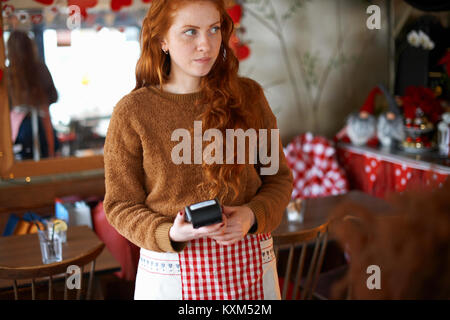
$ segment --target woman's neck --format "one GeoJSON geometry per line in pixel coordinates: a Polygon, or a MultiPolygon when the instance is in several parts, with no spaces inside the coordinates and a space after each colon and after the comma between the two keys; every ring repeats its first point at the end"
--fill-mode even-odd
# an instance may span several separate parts
{"type": "Polygon", "coordinates": [[[185,79],[178,81],[175,80],[177,79],[170,79],[167,83],[163,84],[163,91],[172,93],[181,94],[185,94],[198,92],[200,88],[199,83],[200,85],[200,79],[198,78],[187,78],[189,79],[185,79]]]}

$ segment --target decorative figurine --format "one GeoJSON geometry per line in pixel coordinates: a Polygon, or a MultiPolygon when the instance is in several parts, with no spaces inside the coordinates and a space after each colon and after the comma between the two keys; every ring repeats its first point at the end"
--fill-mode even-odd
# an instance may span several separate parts
{"type": "Polygon", "coordinates": [[[378,86],[385,96],[389,106],[389,110],[383,113],[378,117],[377,130],[377,136],[383,148],[391,148],[393,144],[404,140],[405,136],[404,126],[403,122],[403,118],[400,113],[398,106],[394,98],[382,84],[378,85],[378,86]]]}

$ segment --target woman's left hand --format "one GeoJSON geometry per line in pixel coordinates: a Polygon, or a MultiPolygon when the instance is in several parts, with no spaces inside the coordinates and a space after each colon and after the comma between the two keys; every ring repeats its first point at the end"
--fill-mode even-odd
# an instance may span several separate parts
{"type": "Polygon", "coordinates": [[[243,206],[223,206],[223,212],[227,217],[227,225],[225,230],[223,234],[211,237],[212,239],[216,240],[218,244],[223,245],[230,245],[235,243],[244,238],[247,234],[249,230],[255,222],[255,217],[253,211],[249,207],[243,206]]]}

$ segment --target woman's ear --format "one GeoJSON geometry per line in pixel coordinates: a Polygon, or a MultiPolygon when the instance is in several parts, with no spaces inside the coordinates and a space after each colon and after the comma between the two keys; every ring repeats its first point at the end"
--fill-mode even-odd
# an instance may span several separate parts
{"type": "Polygon", "coordinates": [[[160,45],[161,45],[161,49],[166,52],[167,50],[168,52],[167,43],[165,40],[161,40],[160,45]]]}

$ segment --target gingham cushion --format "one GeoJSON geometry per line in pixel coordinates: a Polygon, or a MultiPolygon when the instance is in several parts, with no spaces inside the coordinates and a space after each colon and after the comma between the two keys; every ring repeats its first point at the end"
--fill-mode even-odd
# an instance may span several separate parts
{"type": "Polygon", "coordinates": [[[284,148],[284,151],[288,165],[292,170],[294,181],[294,188],[292,194],[292,199],[301,198],[310,198],[340,194],[348,191],[348,182],[343,171],[340,167],[335,156],[336,152],[331,142],[325,138],[320,136],[315,136],[311,133],[307,133],[298,136],[284,148]]]}

